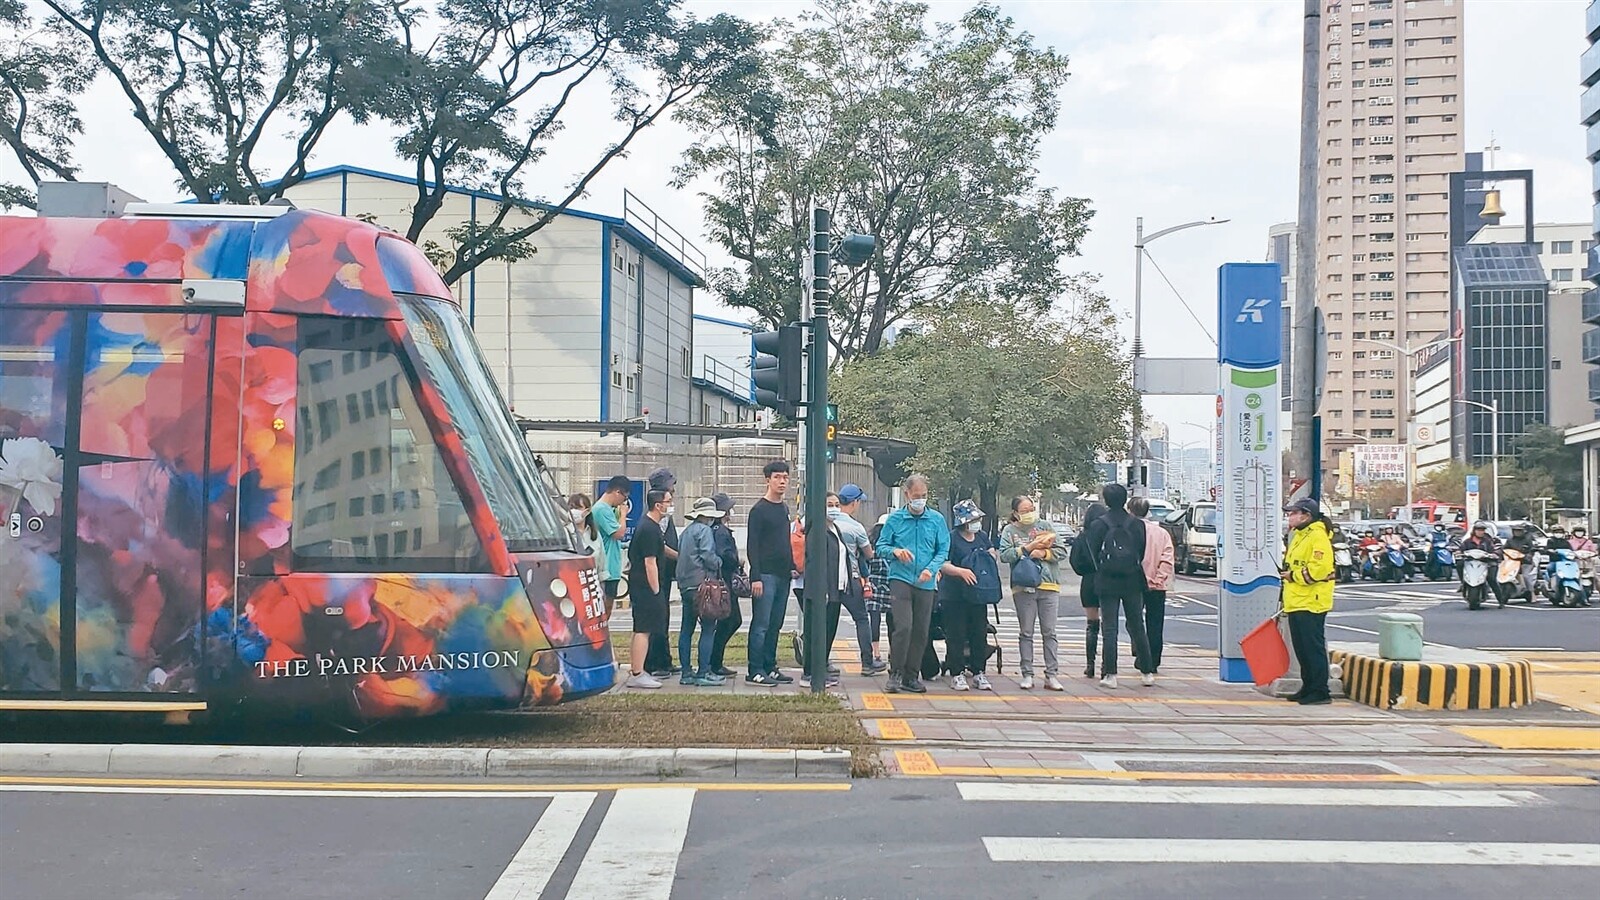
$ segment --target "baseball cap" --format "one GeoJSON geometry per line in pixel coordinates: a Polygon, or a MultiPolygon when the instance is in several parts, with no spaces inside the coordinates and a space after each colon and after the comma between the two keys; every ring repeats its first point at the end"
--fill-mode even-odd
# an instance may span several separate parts
{"type": "Polygon", "coordinates": [[[1287,505],[1284,510],[1286,512],[1303,512],[1314,518],[1320,514],[1320,506],[1315,500],[1308,498],[1302,498],[1287,505]]]}
{"type": "Polygon", "coordinates": [[[866,492],[858,485],[854,483],[846,483],[838,492],[841,503],[853,503],[866,498],[866,492]]]}

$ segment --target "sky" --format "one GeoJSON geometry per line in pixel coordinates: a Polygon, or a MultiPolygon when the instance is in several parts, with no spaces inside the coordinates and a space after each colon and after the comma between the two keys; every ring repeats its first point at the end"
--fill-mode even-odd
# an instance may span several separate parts
{"type": "MultiPolygon", "coordinates": [[[[1226,224],[1182,231],[1147,248],[1173,288],[1147,263],[1144,274],[1145,347],[1150,356],[1212,357],[1216,348],[1177,298],[1179,294],[1214,334],[1216,269],[1221,263],[1263,260],[1269,227],[1295,214],[1302,6],[1300,0],[1033,0],[998,4],[1023,30],[1069,56],[1072,75],[1061,92],[1059,125],[1041,146],[1040,181],[1064,193],[1089,198],[1096,212],[1080,257],[1065,262],[1067,270],[1097,273],[1106,292],[1131,321],[1135,219],[1143,216],[1147,231],[1211,217],[1230,219],[1226,224]]],[[[1465,122],[1469,152],[1497,142],[1496,167],[1534,169],[1538,221],[1588,222],[1591,204],[1583,131],[1578,122],[1585,0],[1462,0],[1465,18],[1465,122]]],[[[577,205],[596,212],[620,214],[625,187],[700,244],[715,263],[722,261],[704,236],[699,194],[670,188],[671,170],[692,138],[683,128],[668,122],[637,141],[628,157],[613,164],[577,205]]],[[[102,82],[83,104],[88,130],[79,153],[83,179],[111,181],[149,200],[174,199],[171,169],[132,120],[120,95],[102,82]]],[[[555,195],[615,132],[603,102],[582,103],[533,180],[555,195]]],[[[312,161],[318,168],[342,163],[405,172],[385,129],[344,123],[331,132],[312,161]]],[[[1151,398],[1147,414],[1169,424],[1175,444],[1205,440],[1205,424],[1215,403],[1207,398],[1151,398]]],[[[762,21],[806,9],[804,0],[688,0],[686,8],[698,16],[727,12],[762,21]]],[[[970,3],[933,0],[934,17],[957,17],[970,3]]],[[[703,297],[701,313],[730,314],[703,297]]],[[[0,178],[17,176],[12,164],[0,160],[0,178]]]]}

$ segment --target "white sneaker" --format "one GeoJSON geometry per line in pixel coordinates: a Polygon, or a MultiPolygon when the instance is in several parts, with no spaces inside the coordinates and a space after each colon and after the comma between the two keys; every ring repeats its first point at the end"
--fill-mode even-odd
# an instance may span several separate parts
{"type": "Polygon", "coordinates": [[[1020,680],[1019,685],[1020,689],[1027,691],[1034,689],[1034,680],[1032,675],[1023,675],[1020,680]]]}
{"type": "Polygon", "coordinates": [[[951,678],[950,685],[951,689],[955,691],[969,691],[969,686],[967,680],[963,674],[956,674],[951,678]]]}
{"type": "Polygon", "coordinates": [[[977,690],[986,691],[992,691],[993,687],[987,678],[985,674],[980,673],[974,676],[973,684],[977,690]]]}
{"type": "Polygon", "coordinates": [[[631,677],[626,683],[626,687],[642,689],[659,689],[663,687],[663,683],[659,680],[647,673],[640,673],[631,677]]]}
{"type": "Polygon", "coordinates": [[[1052,691],[1064,691],[1064,686],[1055,675],[1050,675],[1046,677],[1046,688],[1052,691]]]}
{"type": "Polygon", "coordinates": [[[1104,677],[1100,682],[1100,687],[1107,689],[1118,689],[1118,675],[1112,674],[1104,677]]]}
{"type": "Polygon", "coordinates": [[[1145,673],[1141,675],[1141,684],[1145,687],[1150,687],[1154,686],[1156,682],[1156,676],[1152,673],[1145,673]]]}

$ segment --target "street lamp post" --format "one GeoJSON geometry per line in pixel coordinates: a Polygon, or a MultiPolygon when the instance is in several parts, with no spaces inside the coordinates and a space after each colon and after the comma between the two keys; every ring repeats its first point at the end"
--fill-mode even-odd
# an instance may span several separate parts
{"type": "Polygon", "coordinates": [[[1459,398],[1456,402],[1488,410],[1491,414],[1491,453],[1492,477],[1494,489],[1491,518],[1498,522],[1500,513],[1499,428],[1498,397],[1492,397],[1489,404],[1459,398]]]}
{"type": "Polygon", "coordinates": [[[1131,451],[1131,477],[1136,495],[1143,496],[1148,492],[1140,471],[1142,450],[1141,445],[1143,389],[1143,380],[1141,376],[1141,360],[1143,356],[1142,331],[1142,264],[1147,244],[1174,232],[1192,228],[1226,223],[1231,220],[1214,218],[1190,222],[1160,230],[1146,236],[1142,217],[1136,217],[1136,261],[1133,305],[1134,313],[1133,364],[1133,386],[1136,394],[1132,416],[1131,451]]]}
{"type": "Polygon", "coordinates": [[[1415,354],[1434,347],[1455,343],[1463,339],[1459,336],[1432,341],[1413,348],[1408,340],[1405,344],[1365,338],[1356,339],[1356,342],[1373,344],[1390,348],[1403,356],[1407,373],[1407,382],[1404,392],[1404,413],[1401,418],[1405,431],[1404,441],[1406,469],[1406,520],[1409,521],[1414,497],[1414,449],[1412,445],[1411,420],[1415,414],[1414,405],[1417,373],[1413,363],[1415,354]]]}

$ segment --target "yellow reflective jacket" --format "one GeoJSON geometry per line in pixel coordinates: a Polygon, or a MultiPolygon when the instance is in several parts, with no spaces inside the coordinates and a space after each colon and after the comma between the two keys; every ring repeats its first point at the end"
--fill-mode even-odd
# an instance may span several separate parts
{"type": "Polygon", "coordinates": [[[1285,612],[1303,612],[1324,613],[1330,611],[1333,605],[1335,563],[1330,531],[1326,524],[1319,520],[1293,531],[1284,560],[1283,593],[1283,608],[1285,612]]]}

